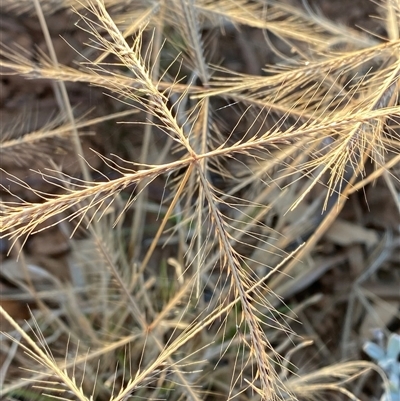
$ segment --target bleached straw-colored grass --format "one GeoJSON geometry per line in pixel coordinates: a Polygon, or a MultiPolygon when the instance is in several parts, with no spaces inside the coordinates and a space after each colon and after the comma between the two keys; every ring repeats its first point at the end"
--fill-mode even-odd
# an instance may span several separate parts
{"type": "MultiPolygon", "coordinates": [[[[53,165],[37,174],[63,191],[47,194],[3,169],[3,177],[36,195],[38,202],[28,202],[2,185],[8,200],[1,203],[0,220],[2,236],[18,246],[31,236],[59,223],[73,236],[78,227],[86,229],[86,240],[71,240],[73,283],[59,287],[50,310],[46,305],[46,293],[31,291],[39,306],[31,332],[22,328],[2,307],[0,312],[13,329],[1,338],[5,344],[13,336],[23,338],[18,347],[26,353],[14,362],[27,364],[22,374],[36,392],[60,399],[99,400],[157,399],[180,400],[246,400],[319,399],[327,391],[337,391],[354,400],[358,399],[346,386],[371,369],[372,363],[353,361],[298,375],[290,361],[290,343],[302,347],[291,325],[297,318],[279,297],[299,292],[311,271],[298,268],[339,213],[350,193],[382,175],[395,199],[398,194],[392,169],[398,163],[399,141],[394,122],[399,115],[400,39],[400,7],[397,1],[382,2],[387,39],[335,25],[306,7],[304,11],[273,0],[260,2],[172,0],[168,2],[106,2],[95,0],[82,2],[64,1],[63,7],[74,7],[78,27],[87,31],[93,58],[81,53],[85,62],[75,68],[59,65],[53,57],[35,62],[3,45],[0,66],[23,77],[87,83],[103,89],[139,115],[137,125],[145,125],[139,159],[127,160],[115,155],[95,153],[105,167],[117,173],[117,178],[96,182],[90,178],[95,170],[81,160],[82,179],[69,177],[53,165]],[[211,65],[202,28],[218,31],[246,25],[266,32],[265,41],[282,61],[266,67],[257,77],[211,65]],[[233,109],[237,103],[246,110],[225,133],[218,117],[221,101],[233,109]],[[151,183],[162,181],[165,192],[157,205],[148,199],[151,183]],[[291,58],[274,47],[268,36],[271,32],[291,49],[291,58]],[[158,224],[150,239],[145,238],[145,224],[156,211],[158,224]],[[174,42],[181,50],[164,65],[165,48],[174,42]],[[364,167],[372,161],[375,172],[368,176],[364,167]],[[155,139],[155,132],[165,137],[160,148],[155,139]],[[320,197],[310,203],[310,194],[318,189],[320,197]],[[163,258],[163,247],[173,251],[172,255],[163,258]],[[227,189],[218,185],[216,175],[226,183],[227,189]],[[47,343],[51,337],[55,347],[47,343]]],[[[64,138],[64,127],[26,135],[19,141],[4,141],[3,150],[22,158],[55,136],[64,138]]],[[[75,122],[65,88],[61,87],[60,107],[67,116],[76,154],[81,154],[78,131],[85,123],[75,122]]],[[[24,395],[25,382],[12,376],[3,386],[4,395],[24,395]]],[[[30,1],[21,2],[21,10],[33,10],[30,1]]],[[[46,18],[51,18],[50,2],[43,8],[46,18]]],[[[122,113],[103,118],[125,117],[122,113]]],[[[4,4],[12,11],[13,1],[4,4]]]]}

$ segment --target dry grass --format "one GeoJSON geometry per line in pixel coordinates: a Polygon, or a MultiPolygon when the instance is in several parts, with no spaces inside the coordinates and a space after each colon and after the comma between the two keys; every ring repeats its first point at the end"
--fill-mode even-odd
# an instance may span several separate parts
{"type": "Polygon", "coordinates": [[[0,65],[4,76],[16,74],[27,79],[51,80],[61,117],[51,125],[16,138],[12,131],[3,135],[1,227],[3,238],[9,240],[13,274],[2,273],[18,292],[4,297],[32,305],[32,317],[24,324],[0,307],[6,329],[2,335],[2,392],[7,399],[150,400],[272,400],[339,399],[340,395],[356,400],[380,392],[378,376],[373,394],[364,381],[376,366],[360,359],[360,343],[352,354],[346,353],[355,329],[352,319],[357,302],[371,306],[363,284],[386,263],[394,263],[399,247],[399,214],[393,213],[394,228],[381,237],[364,224],[355,232],[369,260],[353,275],[346,320],[336,334],[339,352],[332,351],[307,313],[328,298],[310,289],[320,278],[352,257],[321,249],[335,234],[328,228],[340,226],[340,214],[349,198],[381,181],[388,199],[399,210],[399,153],[400,2],[383,0],[378,6],[385,38],[336,24],[310,9],[273,1],[202,1],[180,0],[164,2],[64,1],[61,8],[73,7],[78,27],[87,34],[87,47],[79,51],[80,64],[66,67],[59,63],[46,25],[55,11],[50,3],[24,1],[15,9],[15,2],[5,1],[3,6],[8,13],[29,12],[39,15],[50,56],[26,54],[7,43],[2,45],[0,65]],[[57,225],[69,242],[68,279],[31,263],[23,246],[57,225]],[[98,87],[119,104],[99,118],[77,120],[65,81],[98,87]],[[217,49],[227,33],[236,38],[248,60],[255,61],[249,71],[234,71],[222,63],[217,49]],[[92,151],[90,163],[82,145],[82,128],[112,119],[123,121],[131,125],[112,125],[106,136],[100,138],[104,152],[92,151]],[[243,41],[258,33],[273,61],[262,69],[253,46],[243,41]],[[52,155],[63,149],[74,154],[77,173],[72,175],[52,155]],[[14,172],[17,161],[25,169],[33,166],[42,182],[39,186],[14,172]]]}

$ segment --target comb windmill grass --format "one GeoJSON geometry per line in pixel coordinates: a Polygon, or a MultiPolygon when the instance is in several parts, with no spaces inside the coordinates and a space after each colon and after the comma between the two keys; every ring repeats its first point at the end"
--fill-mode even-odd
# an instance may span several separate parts
{"type": "MultiPolygon", "coordinates": [[[[342,209],[351,193],[382,177],[398,204],[398,179],[394,171],[399,162],[399,144],[400,6],[398,0],[379,3],[386,38],[334,24],[305,5],[301,8],[274,1],[196,1],[192,0],[127,2],[93,0],[83,2],[65,1],[63,7],[73,7],[78,27],[88,34],[88,50],[79,55],[84,62],[76,67],[57,65],[45,56],[29,57],[2,44],[1,53],[2,74],[17,74],[24,78],[78,82],[98,87],[135,113],[134,125],[129,125],[131,140],[142,135],[140,152],[132,152],[129,160],[117,154],[123,147],[95,153],[102,167],[81,166],[81,177],[71,177],[51,162],[36,174],[58,190],[47,193],[3,169],[3,182],[16,184],[13,191],[4,183],[0,220],[2,235],[17,249],[32,237],[58,224],[71,235],[73,281],[66,285],[53,276],[40,291],[32,281],[16,280],[15,284],[38,304],[30,323],[22,327],[1,307],[0,312],[11,327],[2,337],[12,357],[3,387],[4,396],[32,399],[33,395],[60,399],[99,400],[157,399],[207,401],[234,399],[247,400],[317,399],[335,391],[357,400],[348,387],[373,368],[382,373],[374,364],[356,360],[308,370],[292,365],[291,356],[306,346],[295,333],[296,315],[309,306],[301,302],[290,310],[282,297],[299,292],[311,271],[297,268],[315,251],[315,246],[342,209]],[[260,32],[275,61],[252,75],[215,64],[211,49],[225,33],[248,27],[260,32]],[[161,182],[164,190],[155,203],[149,192],[161,182]],[[31,192],[33,200],[22,199],[17,188],[31,192]],[[15,366],[23,364],[25,382],[15,372],[15,366]],[[22,338],[18,351],[11,344],[10,339],[22,338]],[[91,180],[92,173],[101,173],[103,181],[91,180]],[[73,239],[78,229],[84,232],[84,239],[73,239]],[[147,227],[155,219],[156,225],[148,236],[147,227]],[[115,173],[111,179],[103,171],[115,173]]],[[[62,128],[23,135],[18,142],[3,142],[3,147],[19,157],[64,134],[62,128]]],[[[21,12],[34,11],[33,3],[21,2],[21,12]]],[[[70,112],[69,126],[78,130],[84,123],[75,123],[70,112]]],[[[15,13],[15,2],[5,1],[5,9],[15,13]]],[[[43,7],[47,20],[52,19],[50,3],[43,7]]],[[[22,247],[19,263],[29,272],[22,247]]]]}

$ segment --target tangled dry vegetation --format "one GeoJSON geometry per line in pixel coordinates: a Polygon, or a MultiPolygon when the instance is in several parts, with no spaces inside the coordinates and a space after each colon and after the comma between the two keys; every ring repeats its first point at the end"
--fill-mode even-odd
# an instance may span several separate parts
{"type": "Polygon", "coordinates": [[[204,400],[378,400],[387,384],[385,373],[362,353],[362,347],[378,327],[385,335],[398,330],[400,295],[399,145],[400,1],[384,0],[372,5],[374,14],[363,29],[332,20],[314,6],[300,1],[249,0],[106,0],[20,1],[3,0],[1,63],[2,85],[1,202],[1,384],[3,398],[10,400],[204,400]]]}

